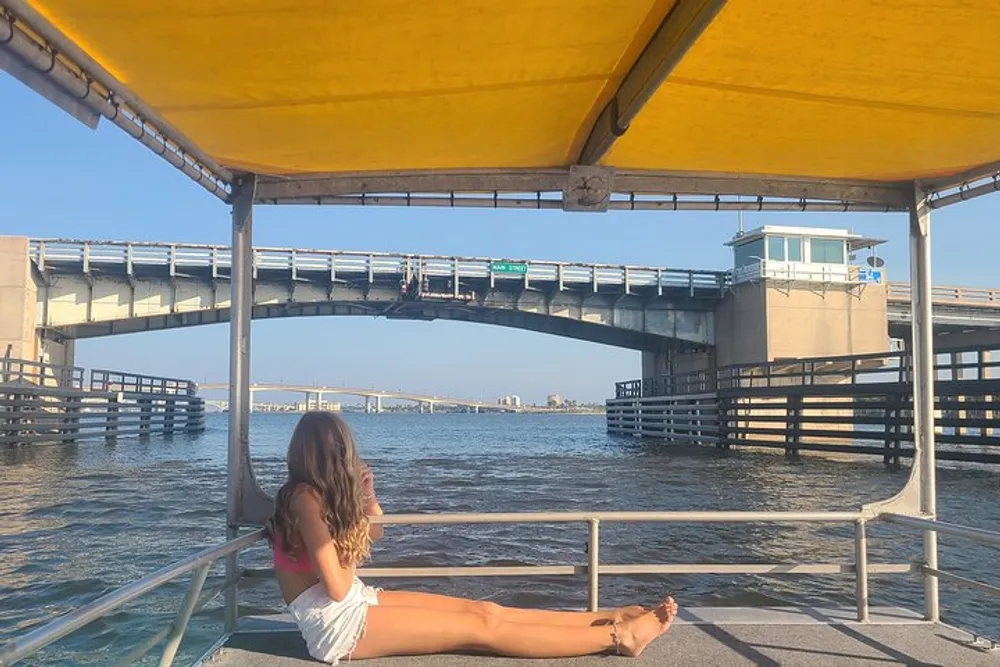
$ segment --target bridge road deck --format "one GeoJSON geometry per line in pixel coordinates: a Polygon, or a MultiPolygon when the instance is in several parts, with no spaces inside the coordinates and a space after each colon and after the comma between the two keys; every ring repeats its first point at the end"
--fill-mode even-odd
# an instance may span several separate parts
{"type": "MultiPolygon", "coordinates": [[[[913,612],[891,607],[872,607],[868,624],[855,621],[854,609],[798,608],[705,608],[683,609],[668,634],[652,644],[640,658],[622,664],[663,667],[726,667],[730,666],[801,667],[820,665],[834,667],[885,667],[895,665],[930,667],[991,667],[1000,665],[1000,650],[988,650],[988,644],[970,634],[946,625],[926,622],[913,612]]],[[[302,667],[319,664],[310,658],[293,621],[288,616],[245,616],[239,628],[216,654],[203,663],[208,667],[302,667]]],[[[362,663],[369,667],[514,667],[528,665],[544,667],[593,667],[610,664],[608,656],[591,656],[578,658],[526,660],[462,655],[456,654],[367,660],[362,663]]]]}

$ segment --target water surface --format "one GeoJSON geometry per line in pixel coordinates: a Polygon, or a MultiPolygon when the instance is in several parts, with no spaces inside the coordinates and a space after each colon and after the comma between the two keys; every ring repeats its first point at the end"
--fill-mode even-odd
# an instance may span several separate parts
{"type": "MultiPolygon", "coordinates": [[[[785,460],[781,455],[676,448],[606,435],[601,415],[348,414],[364,455],[375,471],[377,490],[386,512],[457,512],[615,510],[850,510],[897,492],[909,471],[888,471],[877,461],[785,460]]],[[[223,541],[225,508],[226,415],[210,415],[203,434],[23,448],[0,453],[0,642],[199,549],[223,541]]],[[[850,563],[853,559],[852,525],[761,524],[601,524],[601,559],[603,563],[820,562],[850,563]]],[[[586,526],[556,524],[540,526],[498,525],[391,527],[374,551],[374,566],[586,563],[586,526]]],[[[722,575],[602,577],[601,606],[656,602],[671,590],[683,605],[854,604],[854,581],[850,576],[751,577],[722,575]]],[[[49,648],[27,665],[109,665],[171,619],[187,584],[183,581],[168,586],[49,648]]],[[[377,584],[489,599],[505,604],[574,608],[587,603],[584,577],[512,578],[504,577],[372,582],[377,584]]],[[[940,518],[990,529],[1000,523],[1000,471],[954,467],[939,471],[940,518]]],[[[260,481],[271,491],[283,480],[285,447],[298,415],[253,414],[250,440],[260,481]]],[[[979,593],[945,587],[942,597],[947,621],[998,636],[996,602],[979,593]]],[[[1000,584],[992,571],[998,551],[942,536],[942,567],[1000,584]]],[[[920,557],[918,534],[878,524],[869,531],[870,562],[909,562],[920,557]]],[[[871,603],[920,607],[922,586],[917,578],[889,575],[871,578],[871,603]]],[[[187,658],[201,654],[221,632],[221,612],[218,600],[194,620],[181,652],[187,658]]],[[[274,582],[260,582],[240,591],[243,614],[279,607],[274,582]]],[[[253,549],[243,561],[252,567],[270,565],[265,549],[253,549]]],[[[221,566],[209,581],[219,582],[221,566]]]]}

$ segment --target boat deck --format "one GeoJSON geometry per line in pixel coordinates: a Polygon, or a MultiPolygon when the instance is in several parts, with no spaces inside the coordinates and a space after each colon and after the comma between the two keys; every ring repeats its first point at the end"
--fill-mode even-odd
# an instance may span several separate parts
{"type": "MultiPolygon", "coordinates": [[[[857,623],[853,609],[794,608],[734,608],[708,607],[683,610],[667,635],[652,644],[633,664],[663,667],[715,667],[752,665],[768,667],[824,666],[879,667],[898,665],[933,667],[1000,667],[1000,650],[990,650],[991,644],[950,626],[925,622],[912,611],[886,607],[872,608],[869,623],[857,623]]],[[[244,617],[238,630],[205,665],[213,667],[300,667],[318,664],[309,657],[295,625],[288,616],[244,617]]],[[[512,667],[526,663],[522,660],[461,655],[386,658],[364,662],[371,667],[512,667]]],[[[608,656],[591,656],[581,658],[532,660],[530,664],[546,667],[593,667],[607,664],[608,656]]]]}

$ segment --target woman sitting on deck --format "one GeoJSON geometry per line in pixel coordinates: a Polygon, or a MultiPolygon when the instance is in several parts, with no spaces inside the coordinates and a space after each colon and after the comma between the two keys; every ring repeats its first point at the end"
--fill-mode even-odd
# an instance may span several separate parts
{"type": "Polygon", "coordinates": [[[383,513],[374,494],[372,473],[357,456],[351,433],[344,420],[330,413],[314,412],[303,415],[290,440],[287,457],[289,478],[277,494],[275,511],[266,529],[274,551],[275,573],[284,599],[313,657],[335,665],[344,656],[356,659],[389,656],[471,651],[516,657],[565,657],[604,653],[638,656],[651,641],[666,631],[678,610],[671,597],[651,611],[634,606],[600,612],[563,612],[502,607],[493,603],[415,592],[381,591],[361,583],[355,568],[368,557],[372,540],[381,538],[382,526],[370,524],[368,517],[383,513]]]}

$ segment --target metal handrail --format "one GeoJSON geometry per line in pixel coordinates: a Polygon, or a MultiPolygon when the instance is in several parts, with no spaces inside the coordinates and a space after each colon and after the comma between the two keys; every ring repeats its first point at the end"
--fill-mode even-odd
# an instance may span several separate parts
{"type": "Polygon", "coordinates": [[[373,517],[372,522],[388,525],[426,525],[504,523],[569,523],[596,520],[606,522],[695,523],[741,523],[764,522],[790,523],[813,522],[841,523],[855,521],[864,517],[859,511],[782,512],[776,511],[598,511],[594,512],[555,512],[398,514],[373,517]]]}
{"type": "MultiPolygon", "coordinates": [[[[816,378],[833,377],[838,379],[849,377],[853,383],[860,378],[888,378],[887,374],[892,373],[895,377],[885,380],[896,383],[906,381],[905,373],[900,374],[911,361],[911,353],[905,350],[861,354],[800,358],[727,365],[715,369],[617,382],[615,398],[636,398],[732,389],[744,389],[750,387],[769,387],[776,381],[783,387],[796,384],[821,384],[816,378]],[[682,391],[665,391],[672,387],[682,391]]],[[[968,346],[945,346],[935,350],[935,356],[953,355],[948,361],[932,363],[934,372],[951,372],[952,379],[960,379],[963,371],[976,371],[977,377],[968,379],[985,379],[990,369],[1000,369],[1000,358],[988,358],[981,353],[997,350],[999,346],[994,343],[968,346]],[[967,354],[979,354],[975,361],[960,361],[955,355],[967,354]]]]}
{"type": "MultiPolygon", "coordinates": [[[[821,512],[729,511],[604,511],[586,512],[403,514],[372,517],[373,523],[388,525],[447,525],[464,524],[563,523],[582,522],[588,524],[587,564],[483,567],[469,566],[447,567],[364,568],[360,573],[377,577],[500,576],[542,576],[588,574],[588,608],[597,610],[599,575],[672,574],[855,574],[857,615],[859,622],[868,620],[868,575],[874,573],[902,573],[922,571],[930,575],[1000,595],[999,588],[922,565],[887,563],[868,563],[865,525],[872,517],[920,530],[932,530],[1000,546],[1000,533],[898,514],[870,517],[859,511],[821,512]],[[833,563],[673,564],[600,564],[600,526],[601,522],[701,523],[796,522],[854,524],[855,561],[853,566],[833,563]]],[[[240,575],[218,587],[203,601],[198,600],[211,563],[254,544],[265,536],[261,529],[218,546],[209,548],[157,571],[31,631],[0,648],[0,667],[7,667],[139,597],[189,572],[194,574],[175,621],[128,654],[123,664],[139,658],[166,638],[159,665],[168,667],[172,662],[192,613],[222,590],[239,582],[240,575]]],[[[270,570],[248,570],[246,576],[250,579],[272,574],[270,570]]]]}
{"type": "Polygon", "coordinates": [[[193,381],[168,377],[152,376],[101,369],[93,369],[91,372],[90,391],[130,392],[135,393],[150,393],[194,396],[197,392],[197,385],[193,381]]]}
{"type": "MultiPolygon", "coordinates": [[[[633,574],[681,572],[704,574],[854,574],[856,578],[858,619],[867,619],[867,577],[870,572],[893,573],[910,572],[912,567],[905,564],[868,564],[864,534],[866,518],[859,512],[682,511],[612,511],[605,512],[469,513],[437,514],[402,514],[373,517],[373,522],[388,525],[421,525],[507,523],[558,523],[581,522],[588,524],[588,565],[524,566],[491,568],[473,567],[429,568],[386,568],[362,570],[367,574],[378,576],[462,576],[545,575],[586,573],[588,577],[588,608],[597,610],[599,575],[604,574],[626,575],[633,574]],[[856,564],[852,567],[836,564],[697,564],[667,565],[659,564],[601,565],[599,559],[600,534],[599,527],[601,522],[705,523],[789,522],[854,523],[856,564]]],[[[148,575],[24,635],[0,648],[0,667],[7,667],[129,602],[189,572],[195,573],[172,627],[162,630],[128,655],[128,660],[136,660],[165,638],[167,642],[160,660],[161,667],[170,665],[192,614],[199,606],[198,600],[209,566],[218,559],[237,552],[263,539],[264,531],[258,530],[216,547],[212,547],[148,575]]],[[[217,589],[213,595],[238,581],[237,577],[217,589]]]]}
{"type": "MultiPolygon", "coordinates": [[[[933,302],[944,305],[951,303],[955,305],[967,305],[993,307],[1000,308],[1000,290],[992,288],[936,285],[932,289],[932,298],[933,302]]],[[[889,282],[888,287],[888,299],[892,301],[910,303],[910,283],[896,282],[889,282]]]]}
{"type": "Polygon", "coordinates": [[[51,364],[7,356],[1,356],[0,361],[0,384],[25,382],[33,384],[42,384],[50,380],[55,381],[56,385],[62,388],[83,389],[84,368],[74,366],[51,364]]]}
{"type": "Polygon", "coordinates": [[[6,667],[32,654],[139,597],[189,572],[198,571],[195,575],[174,626],[174,634],[178,645],[193,609],[193,602],[189,608],[188,601],[197,599],[205,579],[201,572],[207,573],[207,568],[217,560],[251,545],[265,537],[261,529],[218,546],[208,548],[180,561],[156,571],[132,583],[120,588],[21,636],[0,648],[0,667],[6,667]]]}
{"type": "MultiPolygon", "coordinates": [[[[489,278],[499,280],[537,280],[575,284],[623,286],[627,293],[631,287],[709,289],[720,292],[730,284],[730,271],[699,270],[592,263],[481,257],[467,257],[378,252],[255,247],[252,256],[254,269],[329,272],[332,278],[338,273],[403,274],[451,277],[457,273],[461,278],[489,278]],[[493,269],[495,263],[513,263],[526,265],[526,273],[504,273],[493,269]]],[[[33,239],[30,243],[30,257],[43,271],[49,262],[80,264],[87,273],[93,264],[108,264],[158,266],[169,266],[172,275],[177,267],[202,267],[231,268],[231,248],[227,246],[138,242],[92,241],[68,239],[33,239]]]]}
{"type": "Polygon", "coordinates": [[[1000,532],[965,526],[919,517],[887,513],[879,517],[887,521],[919,530],[931,530],[941,533],[951,535],[994,546],[1000,546],[1000,532]]]}
{"type": "MultiPolygon", "coordinates": [[[[921,517],[910,516],[891,513],[885,513],[878,518],[896,524],[926,532],[941,533],[967,539],[984,544],[1000,547],[1000,532],[948,523],[921,517]]],[[[926,575],[962,586],[979,590],[1000,597],[1000,587],[949,572],[936,567],[921,564],[921,571],[926,575]]]]}

